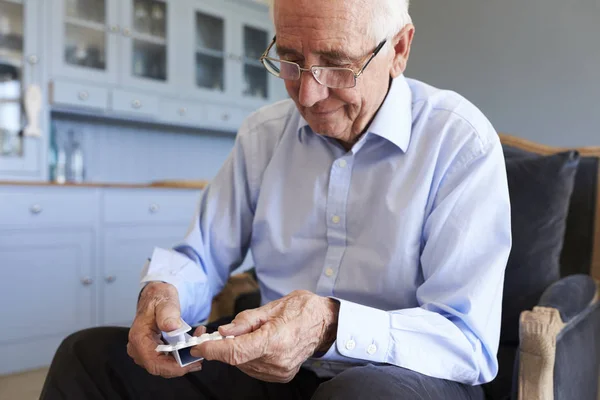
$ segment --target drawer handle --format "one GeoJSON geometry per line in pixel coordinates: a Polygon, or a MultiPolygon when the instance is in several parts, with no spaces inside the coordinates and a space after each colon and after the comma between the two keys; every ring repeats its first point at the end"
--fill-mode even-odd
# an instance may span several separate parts
{"type": "Polygon", "coordinates": [[[140,109],[142,106],[142,104],[140,100],[133,100],[132,103],[132,107],[135,109],[140,109]]]}
{"type": "Polygon", "coordinates": [[[89,286],[93,284],[93,279],[89,277],[86,277],[81,279],[81,283],[85,286],[89,286]]]}
{"type": "Polygon", "coordinates": [[[34,65],[38,63],[39,59],[37,55],[33,55],[33,54],[28,57],[28,62],[32,65],[34,65]]]}
{"type": "Polygon", "coordinates": [[[120,29],[118,25],[112,25],[110,29],[110,30],[112,33],[116,33],[119,32],[120,29]]]}
{"type": "Polygon", "coordinates": [[[187,109],[184,107],[183,107],[179,109],[179,115],[181,116],[185,116],[187,112],[187,109]]]}
{"type": "Polygon", "coordinates": [[[36,215],[41,213],[43,210],[42,206],[38,204],[35,204],[30,207],[30,211],[31,213],[36,215]]]}
{"type": "Polygon", "coordinates": [[[89,98],[89,93],[86,91],[81,91],[80,93],[79,91],[78,97],[80,100],[85,101],[89,98]]]}
{"type": "Polygon", "coordinates": [[[122,32],[125,37],[127,37],[131,36],[131,30],[127,28],[123,28],[122,32]]]}
{"type": "Polygon", "coordinates": [[[150,213],[157,213],[159,211],[160,207],[158,204],[151,204],[149,208],[150,213]]]}
{"type": "Polygon", "coordinates": [[[108,283],[112,283],[116,281],[116,276],[112,275],[110,275],[106,277],[105,280],[108,283]]]}

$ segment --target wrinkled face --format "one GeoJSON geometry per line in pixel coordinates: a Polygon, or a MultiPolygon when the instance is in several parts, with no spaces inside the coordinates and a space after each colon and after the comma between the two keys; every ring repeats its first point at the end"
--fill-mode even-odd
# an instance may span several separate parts
{"type": "MultiPolygon", "coordinates": [[[[304,69],[314,65],[352,68],[356,73],[378,45],[366,36],[366,29],[371,22],[364,10],[368,7],[373,7],[373,0],[276,0],[274,11],[274,18],[277,36],[277,51],[279,58],[296,62],[304,69]]],[[[389,42],[380,53],[373,59],[364,72],[357,80],[356,87],[348,89],[333,89],[320,85],[309,72],[303,72],[299,81],[285,81],[287,91],[302,115],[315,132],[351,144],[362,134],[385,98],[389,85],[390,71],[395,57],[389,42]]]]}

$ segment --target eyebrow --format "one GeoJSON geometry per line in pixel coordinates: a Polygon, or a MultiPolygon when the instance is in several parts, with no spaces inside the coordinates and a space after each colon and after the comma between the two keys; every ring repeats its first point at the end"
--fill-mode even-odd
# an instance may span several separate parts
{"type": "MultiPolygon", "coordinates": [[[[329,60],[336,60],[349,61],[354,62],[359,60],[359,58],[351,56],[344,52],[340,50],[329,50],[327,51],[317,51],[316,54],[318,54],[329,60]]],[[[283,46],[277,46],[277,54],[281,56],[282,55],[295,55],[304,56],[300,52],[294,49],[283,46]]]]}

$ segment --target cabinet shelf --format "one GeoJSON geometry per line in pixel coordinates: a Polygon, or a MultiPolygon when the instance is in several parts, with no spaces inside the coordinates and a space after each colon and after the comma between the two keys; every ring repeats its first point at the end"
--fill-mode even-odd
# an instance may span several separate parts
{"type": "Polygon", "coordinates": [[[216,58],[225,58],[225,55],[223,51],[220,51],[206,48],[202,47],[197,47],[196,50],[197,53],[200,54],[216,58]]]}
{"type": "Polygon", "coordinates": [[[136,32],[132,32],[132,36],[134,39],[161,46],[166,46],[167,42],[165,38],[146,34],[136,32]]]}
{"type": "Polygon", "coordinates": [[[103,24],[96,22],[69,17],[65,17],[65,22],[68,24],[82,28],[103,32],[106,31],[106,26],[103,24]]]}

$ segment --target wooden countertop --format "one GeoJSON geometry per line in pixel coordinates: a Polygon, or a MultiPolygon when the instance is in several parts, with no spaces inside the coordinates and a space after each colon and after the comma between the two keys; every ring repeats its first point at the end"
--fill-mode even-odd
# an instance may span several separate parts
{"type": "Polygon", "coordinates": [[[208,181],[184,180],[164,180],[145,183],[109,183],[95,182],[73,183],[57,184],[59,183],[40,181],[0,181],[0,186],[41,186],[64,187],[80,187],[103,188],[123,188],[140,189],[154,188],[177,189],[190,189],[201,190],[207,185],[208,181]]]}

